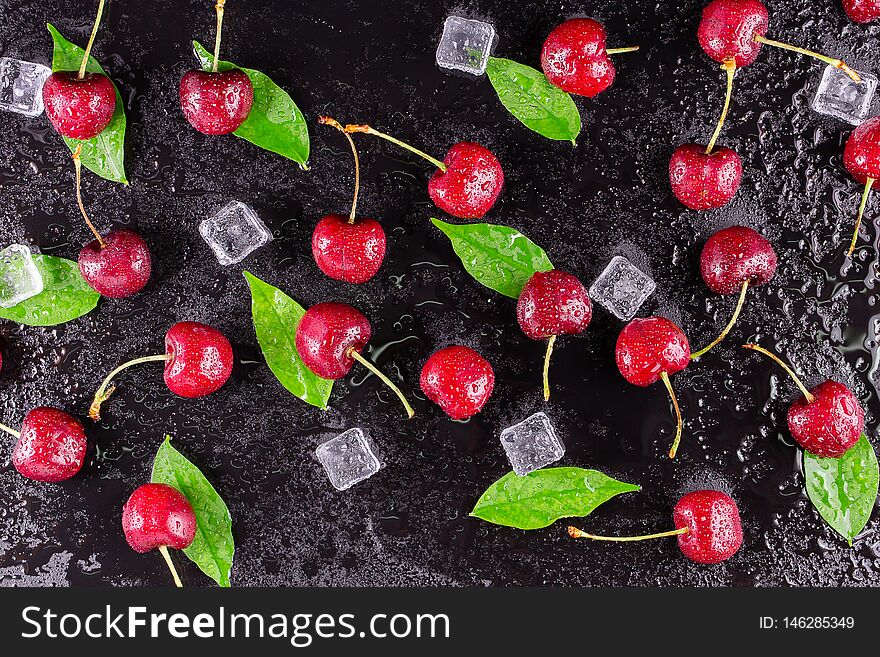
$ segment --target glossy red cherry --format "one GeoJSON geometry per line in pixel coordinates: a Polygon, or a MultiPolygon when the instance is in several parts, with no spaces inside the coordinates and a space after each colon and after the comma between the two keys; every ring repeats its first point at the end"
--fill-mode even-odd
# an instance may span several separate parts
{"type": "Polygon", "coordinates": [[[361,353],[371,337],[371,326],[369,320],[361,313],[347,304],[326,302],[311,307],[303,316],[296,330],[295,342],[298,353],[304,364],[313,372],[322,378],[335,380],[347,375],[354,363],[352,352],[361,353]]]}
{"type": "Polygon", "coordinates": [[[864,189],[853,236],[848,253],[852,254],[858,238],[859,229],[869,196],[877,180],[880,176],[880,117],[872,117],[864,122],[852,132],[845,145],[843,162],[845,167],[858,182],[864,185],[864,189]]]}
{"type": "Polygon", "coordinates": [[[151,255],[145,240],[137,233],[128,229],[114,229],[102,237],[103,245],[96,239],[86,245],[81,251],[78,259],[80,272],[90,287],[103,296],[111,298],[124,298],[135,294],[145,288],[151,273],[151,255]]]}
{"type": "Polygon", "coordinates": [[[606,53],[606,32],[603,26],[595,20],[583,18],[575,18],[564,22],[552,30],[544,42],[541,55],[541,61],[543,72],[550,83],[570,93],[591,97],[595,96],[606,89],[613,83],[615,76],[614,65],[606,53]]]}
{"type": "Polygon", "coordinates": [[[700,272],[707,286],[714,292],[720,294],[732,294],[740,291],[744,283],[754,286],[765,284],[772,278],[777,266],[777,256],[769,241],[752,229],[744,226],[733,226],[718,231],[709,238],[703,248],[700,259],[700,272]]]}
{"type": "Polygon", "coordinates": [[[716,61],[723,62],[727,59],[733,59],[738,67],[746,66],[754,62],[761,49],[761,43],[755,40],[755,35],[765,36],[769,25],[769,16],[766,7],[758,0],[713,0],[704,8],[698,30],[698,40],[704,51],[716,61]]]}
{"type": "Polygon", "coordinates": [[[675,149],[669,164],[669,179],[674,194],[679,201],[689,208],[695,210],[702,210],[722,207],[732,199],[739,187],[743,171],[741,161],[736,152],[729,148],[719,147],[710,154],[706,154],[706,147],[695,144],[684,144],[675,149]]]}
{"type": "Polygon", "coordinates": [[[197,526],[196,516],[189,501],[181,492],[169,485],[157,483],[149,483],[141,486],[134,491],[124,506],[122,517],[122,526],[127,541],[134,551],[142,553],[162,547],[169,547],[181,550],[190,546],[194,540],[197,526]]]}
{"type": "Polygon", "coordinates": [[[320,220],[314,231],[312,239],[312,252],[316,263],[321,271],[332,279],[352,283],[363,283],[374,277],[380,268],[386,251],[386,236],[381,224],[370,218],[357,218],[354,223],[349,223],[348,218],[338,215],[327,215],[320,220]]]}
{"type": "Polygon", "coordinates": [[[880,15],[880,0],[843,0],[842,4],[845,11],[851,20],[858,23],[867,23],[876,20],[880,15]]]}
{"type": "Polygon", "coordinates": [[[113,84],[107,76],[100,73],[87,73],[80,79],[76,71],[62,71],[51,74],[45,82],[42,90],[45,112],[55,130],[64,137],[83,140],[90,139],[101,133],[108,125],[115,111],[116,101],[116,92],[113,84]]]}
{"type": "Polygon", "coordinates": [[[808,452],[823,457],[837,458],[841,456],[857,442],[864,431],[864,412],[858,399],[848,387],[835,381],[828,380],[810,390],[813,400],[802,397],[793,403],[789,409],[787,419],[790,432],[801,447],[808,452]]]}
{"type": "Polygon", "coordinates": [[[743,539],[740,515],[736,502],[727,494],[713,490],[703,490],[690,493],[682,497],[674,508],[673,522],[677,529],[688,529],[677,536],[680,551],[689,559],[700,564],[716,564],[731,558],[741,547],[743,539]]]}
{"type": "Polygon", "coordinates": [[[558,270],[553,270],[546,272],[536,272],[527,282],[519,296],[517,307],[517,319],[524,333],[530,338],[536,340],[546,339],[552,336],[581,333],[588,327],[592,316],[592,304],[585,287],[575,276],[558,270]]]}
{"type": "Polygon", "coordinates": [[[436,352],[427,360],[422,369],[420,380],[421,387],[426,396],[435,403],[453,420],[465,420],[480,412],[492,394],[495,380],[494,373],[490,363],[475,351],[467,347],[457,345],[444,348],[436,352]]]}
{"type": "Polygon", "coordinates": [[[504,175],[499,161],[489,150],[477,144],[469,142],[461,142],[452,146],[444,159],[445,171],[439,170],[433,174],[428,184],[428,191],[431,198],[440,209],[459,218],[482,218],[494,205],[503,187],[504,175]]]}
{"type": "Polygon", "coordinates": [[[38,407],[30,411],[25,418],[19,433],[1,424],[2,429],[19,437],[12,451],[12,463],[16,470],[22,475],[33,480],[44,482],[60,482],[69,479],[78,473],[83,466],[87,449],[87,439],[81,423],[71,415],[63,411],[47,407],[38,407]]]}
{"type": "Polygon", "coordinates": [[[190,70],[184,75],[180,83],[179,94],[181,108],[189,123],[199,132],[209,135],[222,135],[234,132],[242,125],[249,115],[253,102],[253,86],[247,75],[237,68],[225,71],[190,70]]]}

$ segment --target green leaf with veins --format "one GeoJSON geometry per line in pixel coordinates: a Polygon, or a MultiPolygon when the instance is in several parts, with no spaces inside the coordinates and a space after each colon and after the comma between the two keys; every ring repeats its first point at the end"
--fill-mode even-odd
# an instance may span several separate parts
{"type": "MultiPolygon", "coordinates": [[[[82,149],[80,158],[83,166],[100,176],[111,181],[127,184],[124,166],[124,158],[126,119],[121,96],[114,83],[116,94],[115,110],[110,122],[100,134],[88,140],[81,140],[65,137],[63,138],[72,154],[80,144],[82,149]]],[[[54,47],[52,63],[52,72],[65,71],[78,71],[85,51],[64,38],[52,24],[46,24],[53,39],[54,47]]],[[[107,74],[100,65],[90,54],[86,70],[87,72],[107,74]]]]}
{"type": "Polygon", "coordinates": [[[553,266],[545,252],[528,238],[515,229],[500,225],[482,223],[474,224],[451,224],[432,217],[431,222],[450,239],[453,249],[468,273],[484,286],[510,297],[517,299],[525,284],[535,272],[552,270],[553,266]]]}
{"type": "Polygon", "coordinates": [[[156,455],[153,466],[151,481],[172,486],[183,494],[193,508],[197,522],[196,534],[193,543],[182,552],[205,573],[222,587],[230,587],[230,575],[235,551],[231,517],[228,507],[212,485],[198,468],[171,445],[170,436],[166,436],[156,455]]]}
{"type": "MultiPolygon", "coordinates": [[[[218,70],[223,71],[237,68],[246,74],[253,85],[254,97],[252,108],[246,120],[233,134],[260,147],[295,161],[306,169],[310,151],[310,141],[305,117],[288,94],[267,76],[259,71],[237,66],[230,62],[220,60],[218,64],[218,70]]],[[[194,52],[205,70],[210,70],[213,63],[213,55],[197,42],[193,41],[194,52]]]]}
{"type": "Polygon", "coordinates": [[[75,261],[58,257],[40,254],[33,254],[34,261],[43,279],[44,288],[42,292],[9,308],[0,308],[0,318],[31,326],[52,326],[68,322],[86,314],[97,306],[100,296],[84,280],[75,261]]]}

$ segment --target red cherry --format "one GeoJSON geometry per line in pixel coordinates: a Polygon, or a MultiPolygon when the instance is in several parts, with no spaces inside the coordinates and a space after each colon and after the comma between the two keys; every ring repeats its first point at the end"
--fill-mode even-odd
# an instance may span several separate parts
{"type": "Polygon", "coordinates": [[[702,210],[722,207],[730,201],[737,192],[743,173],[741,161],[736,152],[726,147],[719,147],[710,154],[706,154],[706,147],[695,144],[684,144],[675,149],[669,164],[669,178],[673,192],[678,200],[689,208],[695,210],[702,210]]]}
{"type": "Polygon", "coordinates": [[[746,66],[754,62],[761,49],[761,44],[755,40],[755,35],[765,36],[769,25],[769,16],[766,7],[758,0],[713,0],[704,8],[698,30],[698,40],[704,51],[716,61],[723,62],[728,59],[733,59],[738,67],[746,66]]]}
{"type": "Polygon", "coordinates": [[[354,363],[352,351],[361,352],[371,338],[371,326],[369,321],[362,313],[350,306],[342,303],[324,302],[311,307],[303,316],[296,330],[295,340],[298,353],[304,364],[313,372],[322,378],[335,380],[347,375],[354,363]]]}
{"type": "Polygon", "coordinates": [[[678,544],[681,551],[688,559],[701,564],[714,564],[722,562],[732,557],[742,545],[743,535],[739,511],[736,502],[729,496],[719,491],[711,490],[699,490],[683,496],[675,506],[673,519],[676,529],[686,528],[687,532],[678,535],[678,544]]]}
{"type": "Polygon", "coordinates": [[[182,493],[169,485],[157,483],[149,483],[141,486],[134,491],[124,506],[122,516],[122,526],[128,544],[136,551],[142,553],[161,547],[169,547],[180,550],[189,547],[194,540],[197,526],[196,516],[190,503],[182,493]]]}
{"type": "Polygon", "coordinates": [[[475,351],[467,347],[455,345],[442,349],[434,353],[426,362],[421,370],[420,385],[427,398],[436,403],[453,420],[466,420],[480,411],[492,395],[495,379],[493,370],[490,363],[475,351]]]}
{"type": "Polygon", "coordinates": [[[39,407],[29,411],[22,424],[21,431],[12,453],[12,462],[17,471],[25,477],[42,482],[60,482],[71,478],[79,472],[83,465],[87,449],[87,439],[81,423],[68,413],[53,408],[39,407]]]}
{"type": "Polygon", "coordinates": [[[703,248],[700,260],[701,274],[706,284],[713,292],[726,295],[739,292],[745,282],[752,286],[766,284],[772,277],[777,267],[777,257],[770,242],[752,229],[741,226],[734,226],[717,231],[711,236],[703,248]]]}
{"type": "Polygon", "coordinates": [[[167,360],[164,372],[164,379],[169,390],[179,396],[187,398],[196,398],[208,395],[216,391],[226,383],[232,372],[234,361],[232,346],[227,338],[219,331],[202,323],[184,321],[174,325],[166,332],[165,343],[167,360]]]}
{"type": "Polygon", "coordinates": [[[541,55],[542,69],[549,82],[569,93],[593,97],[606,89],[613,83],[615,76],[614,65],[606,53],[606,32],[603,26],[593,19],[576,18],[564,22],[552,30],[544,42],[541,55]]]}
{"type": "Polygon", "coordinates": [[[517,319],[524,333],[530,338],[536,340],[546,339],[552,336],[568,334],[579,334],[588,327],[592,316],[592,304],[584,285],[573,275],[557,270],[552,270],[547,272],[537,272],[528,280],[519,297],[517,307],[517,319]]]}
{"type": "Polygon", "coordinates": [[[788,426],[793,437],[804,450],[818,456],[836,458],[841,456],[857,442],[864,431],[864,413],[857,397],[847,386],[834,381],[828,380],[810,390],[813,400],[809,401],[804,396],[792,404],[787,415],[788,426]]]}
{"type": "Polygon", "coordinates": [[[880,0],[843,0],[842,3],[845,11],[851,20],[858,23],[867,23],[877,19],[880,15],[880,0]]]}
{"type": "Polygon", "coordinates": [[[45,112],[56,131],[65,137],[83,140],[90,139],[101,133],[108,125],[115,111],[116,101],[116,93],[114,85],[108,77],[100,73],[87,73],[80,79],[76,71],[63,71],[51,74],[45,82],[42,90],[45,112]]]}
{"type": "Polygon", "coordinates": [[[386,249],[386,238],[382,225],[372,219],[358,218],[351,224],[347,217],[331,214],[322,218],[315,228],[312,239],[312,250],[316,265],[328,276],[336,280],[352,283],[364,283],[375,276],[382,264],[386,249]]]}
{"type": "Polygon", "coordinates": [[[238,68],[225,71],[215,71],[191,70],[184,75],[180,83],[179,94],[181,108],[189,123],[201,133],[211,135],[221,135],[233,132],[239,128],[249,115],[253,102],[253,86],[247,75],[238,68]]]}
{"type": "Polygon", "coordinates": [[[151,255],[145,240],[137,233],[128,229],[115,229],[102,237],[103,246],[98,240],[94,240],[86,245],[79,254],[79,270],[86,281],[97,293],[110,298],[122,298],[134,295],[145,287],[151,274],[151,255]]]}
{"type": "Polygon", "coordinates": [[[428,189],[430,197],[439,208],[452,215],[464,219],[481,218],[493,207],[503,187],[504,176],[500,163],[490,151],[480,145],[469,142],[460,142],[451,147],[444,160],[446,171],[439,170],[429,179],[428,189]]]}
{"type": "Polygon", "coordinates": [[[844,166],[857,181],[865,185],[855,227],[849,250],[847,256],[851,255],[856,245],[860,226],[870,193],[880,175],[880,117],[873,117],[864,122],[852,132],[846,143],[844,151],[844,166]]]}

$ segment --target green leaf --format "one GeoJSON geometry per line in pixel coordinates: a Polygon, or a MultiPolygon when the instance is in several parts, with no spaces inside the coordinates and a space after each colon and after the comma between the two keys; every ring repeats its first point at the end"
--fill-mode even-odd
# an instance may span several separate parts
{"type": "Polygon", "coordinates": [[[863,530],[869,519],[877,498],[880,479],[877,457],[864,433],[857,443],[839,458],[825,458],[804,452],[804,464],[805,486],[809,498],[823,519],[851,545],[855,537],[863,530]]]}
{"type": "Polygon", "coordinates": [[[494,483],[483,493],[470,515],[492,523],[527,530],[545,528],[561,518],[587,516],[600,505],[621,493],[640,491],[640,487],[613,479],[597,471],[571,467],[561,467],[537,470],[523,477],[510,472],[494,483]]]}
{"type": "Polygon", "coordinates": [[[455,252],[460,258],[465,269],[479,282],[485,286],[509,297],[518,298],[524,285],[535,272],[553,270],[553,265],[543,250],[520,232],[506,226],[482,223],[476,224],[450,224],[432,217],[431,222],[450,238],[455,252]]]}
{"type": "Polygon", "coordinates": [[[295,396],[314,406],[326,409],[334,381],[321,378],[308,369],[300,358],[295,345],[296,330],[306,310],[283,292],[245,271],[244,275],[249,284],[252,297],[252,315],[257,338],[268,366],[282,385],[295,396]]]}
{"type": "MultiPolygon", "coordinates": [[[[116,107],[110,122],[100,134],[88,140],[80,140],[64,137],[64,140],[72,153],[78,145],[82,145],[81,160],[83,166],[104,178],[116,182],[127,184],[124,166],[124,143],[126,127],[126,119],[121,96],[114,84],[116,91],[116,107]]],[[[64,38],[52,24],[46,24],[53,39],[54,45],[52,66],[53,72],[78,70],[84,54],[84,50],[64,38]]],[[[86,70],[95,73],[106,73],[99,63],[90,55],[86,70]]]]}
{"type": "Polygon", "coordinates": [[[170,442],[170,436],[166,436],[155,457],[151,481],[169,485],[180,491],[190,503],[196,515],[197,529],[193,543],[182,552],[201,569],[200,570],[222,587],[230,587],[230,574],[235,550],[232,532],[232,519],[227,505],[198,468],[175,449],[170,442]]]}
{"type": "Polygon", "coordinates": [[[40,294],[25,300],[10,308],[0,308],[0,318],[31,326],[51,326],[65,323],[88,313],[97,306],[100,296],[83,279],[76,262],[58,257],[39,254],[33,254],[34,261],[43,278],[44,288],[40,294]]]}
{"type": "Polygon", "coordinates": [[[540,71],[508,59],[490,57],[486,70],[489,78],[502,103],[512,115],[530,129],[550,139],[575,142],[581,130],[581,118],[577,107],[569,94],[550,83],[540,71]]]}
{"type": "MultiPolygon", "coordinates": [[[[262,148],[281,155],[306,167],[310,151],[308,128],[304,116],[289,95],[264,74],[258,71],[241,67],[226,61],[219,61],[217,70],[227,70],[238,68],[248,76],[254,88],[254,100],[250,113],[245,121],[233,134],[262,148]]],[[[213,55],[197,42],[193,41],[194,50],[203,68],[210,69],[213,63],[213,55]]]]}

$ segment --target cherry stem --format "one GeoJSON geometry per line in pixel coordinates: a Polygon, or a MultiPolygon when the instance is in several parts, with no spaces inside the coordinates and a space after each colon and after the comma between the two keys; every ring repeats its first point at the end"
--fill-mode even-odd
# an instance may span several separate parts
{"type": "Polygon", "coordinates": [[[549,370],[551,358],[557,336],[553,335],[548,339],[543,368],[543,389],[545,401],[549,401],[551,394],[549,382],[549,370]]]}
{"type": "Polygon", "coordinates": [[[17,438],[20,438],[20,432],[4,424],[0,423],[0,430],[4,431],[12,435],[17,438]]]}
{"type": "Polygon", "coordinates": [[[641,48],[638,46],[625,46],[627,47],[622,47],[607,49],[605,51],[607,55],[613,55],[626,53],[638,51],[641,48]]]}
{"type": "Polygon", "coordinates": [[[756,42],[796,52],[820,60],[841,70],[855,82],[862,82],[860,76],[846,64],[842,60],[829,57],[816,52],[774,40],[768,39],[759,34],[755,34],[754,39],[756,42]]]}
{"type": "Polygon", "coordinates": [[[816,400],[814,395],[807,389],[791,368],[776,355],[764,348],[756,344],[749,343],[743,345],[743,348],[749,349],[760,353],[770,358],[783,368],[786,372],[793,380],[801,391],[809,404],[816,400]]]}
{"type": "Polygon", "coordinates": [[[100,248],[103,249],[106,245],[102,237],[90,220],[84,206],[81,195],[81,161],[80,156],[83,145],[79,144],[72,155],[75,169],[76,179],[76,193],[77,203],[83,217],[87,225],[96,238],[100,248]]]}
{"type": "Polygon", "coordinates": [[[349,356],[358,362],[379,378],[384,383],[397,395],[404,407],[407,413],[408,418],[412,418],[415,414],[411,406],[398,387],[384,374],[374,365],[353,348],[350,348],[348,354],[349,356]]]}
{"type": "Polygon", "coordinates": [[[110,386],[110,382],[117,374],[131,366],[148,362],[167,361],[173,357],[169,354],[162,354],[137,358],[127,362],[114,369],[104,380],[96,393],[90,406],[88,415],[94,421],[100,420],[100,405],[112,395],[116,388],[115,386],[110,386]]]}
{"type": "Polygon", "coordinates": [[[175,584],[178,588],[182,588],[183,586],[182,582],[173,563],[167,546],[160,546],[158,549],[165,561],[172,575],[175,584]]]}
{"type": "Polygon", "coordinates": [[[397,145],[415,154],[420,156],[430,162],[440,170],[445,173],[447,169],[446,165],[442,162],[420,150],[387,134],[374,129],[367,125],[347,124],[344,129],[346,133],[359,133],[370,134],[379,137],[397,145]]]}
{"type": "Polygon", "coordinates": [[[848,257],[851,257],[856,245],[858,238],[859,230],[870,193],[875,179],[873,178],[867,178],[866,184],[862,196],[854,232],[847,254],[848,257]]]}
{"type": "Polygon", "coordinates": [[[696,360],[716,346],[726,337],[735,324],[740,314],[743,307],[750,281],[747,278],[743,283],[737,304],[730,320],[721,333],[707,346],[691,355],[691,360],[696,360]]]}
{"type": "Polygon", "coordinates": [[[355,224],[356,210],[358,200],[360,183],[360,173],[359,156],[354,141],[351,136],[341,124],[331,117],[321,115],[318,120],[320,124],[330,125],[341,131],[349,142],[354,159],[355,169],[355,179],[353,200],[349,218],[349,224],[355,224]]]}
{"type": "Polygon", "coordinates": [[[668,453],[670,459],[674,459],[676,455],[680,442],[682,434],[683,422],[677,398],[671,384],[668,373],[662,371],[660,376],[667,389],[672,402],[677,422],[677,427],[676,434],[671,447],[668,453]]]}
{"type": "Polygon", "coordinates": [[[99,0],[98,9],[91,33],[86,47],[84,53],[78,73],[78,79],[82,80],[84,78],[89,59],[90,52],[93,46],[96,36],[103,11],[105,0],[99,0]]]}
{"type": "Polygon", "coordinates": [[[572,526],[568,526],[568,532],[571,537],[576,539],[580,538],[603,541],[620,542],[630,542],[669,537],[686,534],[689,531],[687,527],[682,527],[678,529],[646,535],[621,537],[605,536],[590,534],[572,526]]]}
{"type": "Polygon", "coordinates": [[[216,13],[216,31],[214,53],[212,68],[212,72],[218,72],[218,67],[219,57],[223,18],[224,12],[225,0],[217,0],[215,5],[216,13]]]}
{"type": "Polygon", "coordinates": [[[715,130],[710,140],[705,152],[708,156],[711,153],[719,137],[728,113],[732,96],[734,78],[736,71],[736,63],[734,58],[728,58],[722,63],[721,67],[726,73],[727,78],[725,102],[715,130]]]}

